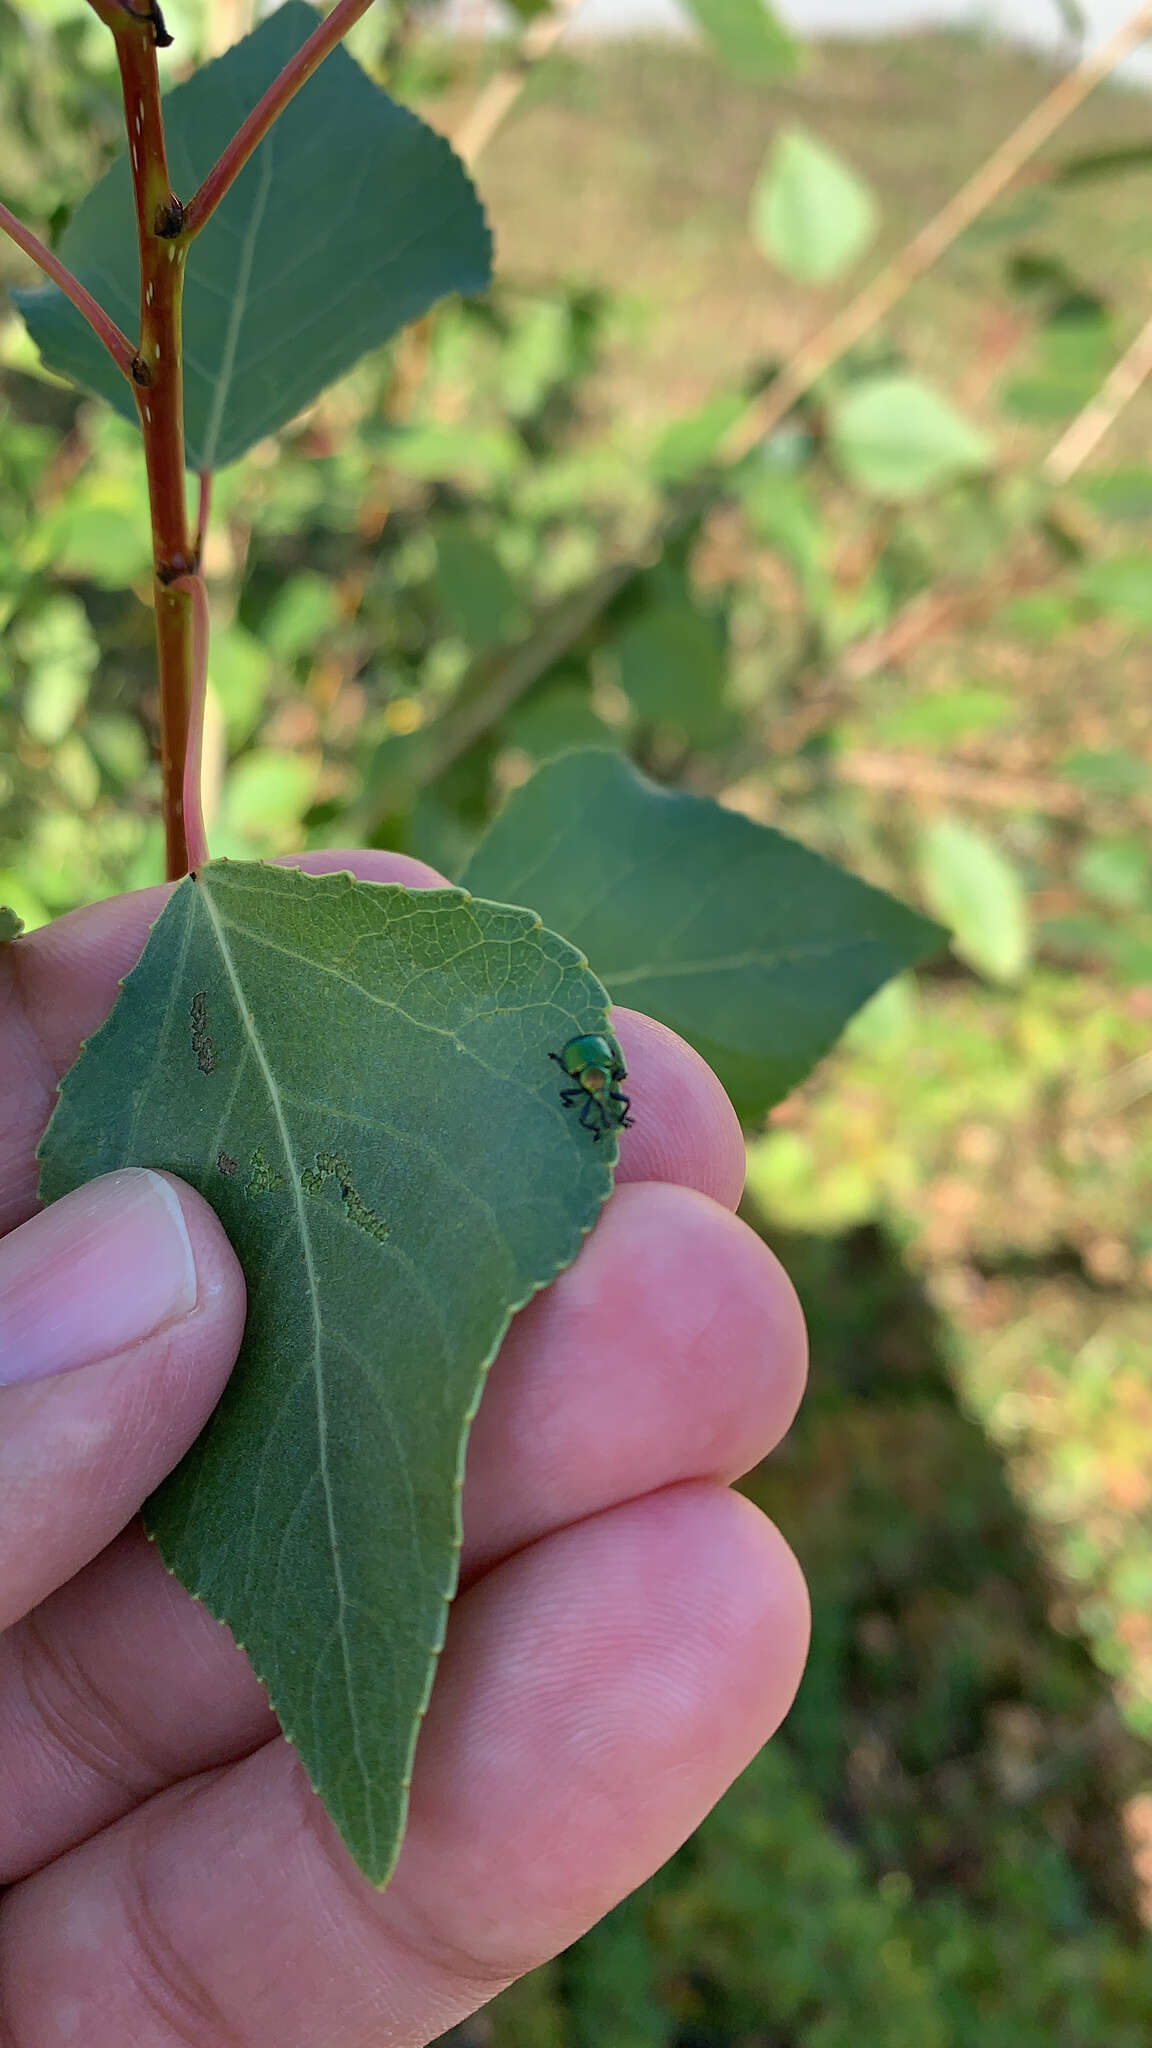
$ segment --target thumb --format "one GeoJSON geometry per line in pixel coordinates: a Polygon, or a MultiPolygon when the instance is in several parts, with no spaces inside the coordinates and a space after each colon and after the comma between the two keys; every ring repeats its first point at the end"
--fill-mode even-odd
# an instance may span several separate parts
{"type": "Polygon", "coordinates": [[[92,1559],[128,1521],[192,1442],[217,1403],[239,1347],[245,1312],[245,1281],[216,1214],[192,1189],[166,1175],[135,1167],[107,1175],[68,1195],[0,1239],[0,1629],[8,1626],[92,1559]]]}

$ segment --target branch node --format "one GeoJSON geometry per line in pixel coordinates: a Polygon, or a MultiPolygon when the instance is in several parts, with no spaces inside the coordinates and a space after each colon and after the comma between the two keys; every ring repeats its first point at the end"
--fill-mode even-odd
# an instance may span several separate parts
{"type": "Polygon", "coordinates": [[[184,225],[184,207],[182,202],[172,194],[169,200],[158,208],[154,222],[154,233],[159,239],[175,239],[182,233],[184,225]]]}
{"type": "Polygon", "coordinates": [[[137,353],[133,357],[129,366],[132,379],[135,384],[142,387],[150,387],[153,382],[153,373],[141,354],[137,353]]]}
{"type": "Polygon", "coordinates": [[[156,48],[166,48],[172,46],[174,39],[166,27],[161,10],[155,0],[153,0],[144,18],[151,22],[154,33],[154,43],[156,48]]]}
{"type": "Polygon", "coordinates": [[[197,551],[194,550],[188,554],[178,551],[166,559],[157,563],[155,572],[158,583],[166,587],[178,581],[183,577],[192,576],[198,573],[199,559],[197,551]]]}

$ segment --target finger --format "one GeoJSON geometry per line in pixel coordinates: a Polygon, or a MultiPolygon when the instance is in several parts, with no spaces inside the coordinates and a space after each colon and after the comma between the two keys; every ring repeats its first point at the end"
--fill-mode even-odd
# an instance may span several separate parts
{"type": "Polygon", "coordinates": [[[0,1240],[0,1628],[5,1628],[89,1561],[122,1528],[193,1441],[217,1402],[236,1355],[244,1319],[245,1293],[240,1267],[212,1210],[193,1191],[161,1174],[132,1169],[104,1176],[62,1199],[0,1240]]]}
{"type": "Polygon", "coordinates": [[[494,1366],[470,1437],[464,1494],[463,1582],[547,1533],[658,1488],[693,1479],[735,1479],[768,1455],[788,1431],[802,1395],[808,1357],[803,1315],[788,1276],[759,1236],[718,1204],[678,1185],[632,1185],[615,1195],[579,1260],[517,1317],[494,1366]]]}
{"type": "MultiPolygon", "coordinates": [[[[672,1186],[632,1186],[615,1196],[577,1263],[518,1317],[492,1372],[470,1441],[464,1500],[464,1582],[547,1533],[679,1480],[733,1477],[767,1455],[787,1429],[801,1394],[806,1350],[802,1317],[791,1285],[770,1252],[747,1227],[703,1196],[672,1186]]],[[[189,1601],[181,1604],[149,1547],[126,1540],[0,1647],[0,1756],[9,1760],[0,1784],[0,1882],[11,1882],[116,1818],[173,1779],[235,1758],[269,1737],[267,1700],[227,1635],[189,1601]]]]}
{"type": "Polygon", "coordinates": [[[546,1540],[508,1563],[467,1595],[454,1614],[444,1669],[418,1751],[409,1834],[393,1884],[381,1896],[358,1877],[284,1742],[161,1797],[6,1895],[0,1915],[0,1964],[9,2033],[26,2048],[55,2048],[81,2031],[92,2048],[155,2040],[276,2042],[278,2048],[420,2048],[510,1979],[563,1948],[674,1851],[784,1715],[800,1677],[808,1618],[799,1570],[779,1538],[747,1503],[710,1486],[652,1496],[546,1540]]]}
{"type": "Polygon", "coordinates": [[[747,1167],[743,1131],[728,1096],[710,1067],[683,1039],[653,1018],[629,1009],[616,1009],[611,1018],[629,1073],[623,1086],[631,1099],[632,1129],[620,1132],[617,1182],[668,1181],[695,1188],[735,1212],[740,1201],[747,1167]]]}

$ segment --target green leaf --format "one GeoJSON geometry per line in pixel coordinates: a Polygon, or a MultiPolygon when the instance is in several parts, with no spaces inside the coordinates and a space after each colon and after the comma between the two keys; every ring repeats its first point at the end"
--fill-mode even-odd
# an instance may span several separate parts
{"type": "Polygon", "coordinates": [[[614,999],[646,1011],[683,1035],[712,1064],[744,1117],[756,1119],[791,1088],[830,1046],[851,1015],[891,976],[940,947],[944,933],[884,893],[864,885],[797,843],[700,797],[657,787],[614,754],[587,750],[547,765],[509,799],[467,867],[466,886],[530,904],[584,949],[614,999]]]}
{"type": "Polygon", "coordinates": [[[1139,756],[1123,750],[1078,749],[1063,757],[1059,764],[1061,774],[1092,794],[1105,799],[1122,799],[1140,795],[1152,787],[1152,767],[1139,756]]]}
{"type": "Polygon", "coordinates": [[[29,671],[22,707],[23,721],[29,732],[44,746],[55,746],[76,720],[86,698],[90,676],[98,661],[98,647],[85,609],[76,598],[62,594],[52,597],[16,634],[16,646],[29,671]]]}
{"type": "MultiPolygon", "coordinates": [[[[185,415],[189,468],[216,469],[234,461],[256,442],[282,427],[336,377],[447,293],[484,290],[490,274],[490,239],[473,186],[445,140],[373,85],[344,49],[336,49],[291,102],[189,250],[184,303],[185,415]]],[[[317,26],[318,16],[300,0],[291,0],[250,35],[164,97],[172,187],[188,199],[271,81],[317,26]]],[[[58,252],[128,335],[137,333],[139,286],[128,160],[118,159],[73,215],[58,252]]],[[[127,418],[137,418],[131,391],[81,318],[53,285],[15,295],[47,366],[102,396],[127,418]]]]}
{"type": "Polygon", "coordinates": [[[604,994],[572,947],[523,912],[444,890],[423,893],[277,867],[211,865],[175,890],[109,1017],[66,1078],[43,1145],[42,1197],[49,1202],[94,1176],[127,1164],[167,1169],[191,1182],[217,1209],[247,1276],[248,1320],[240,1360],[206,1432],[146,1507],[146,1521],[169,1567],[241,1641],[351,1854],[375,1883],[388,1878],[402,1831],[411,1759],[456,1579],[462,1454],[485,1372],[513,1312],[573,1258],[610,1188],[615,1143],[594,1144],[562,1106],[549,1053],[578,1033],[604,1029],[604,994]]]}
{"type": "Polygon", "coordinates": [[[437,554],[435,594],[446,623],[474,650],[493,646],[513,633],[524,607],[519,591],[493,546],[480,535],[470,531],[464,520],[448,519],[433,528],[437,554]]]}
{"type": "Polygon", "coordinates": [[[1127,173],[1133,170],[1146,171],[1152,167],[1152,142],[1134,142],[1107,149],[1076,153],[1054,168],[1049,175],[1056,185],[1073,185],[1127,173]]]}
{"type": "Polygon", "coordinates": [[[1088,501],[1103,518],[1118,522],[1141,522],[1152,519],[1152,466],[1131,466],[1110,471],[1098,472],[1076,480],[1075,488],[1078,496],[1088,501]]]}
{"type": "Polygon", "coordinates": [[[902,746],[951,747],[964,740],[993,733],[1020,716],[1019,699],[1006,690],[978,685],[956,685],[950,681],[947,689],[919,695],[882,707],[877,714],[863,722],[867,735],[884,744],[902,746]]]}
{"type": "Polygon", "coordinates": [[[1118,909],[1136,909],[1152,901],[1152,857],[1143,839],[1129,835],[1095,839],[1084,848],[1075,862],[1075,876],[1078,884],[1085,892],[1118,909]]]}
{"type": "Polygon", "coordinates": [[[317,755],[269,747],[252,749],[233,764],[226,776],[219,820],[213,832],[214,842],[222,853],[243,859],[272,852],[286,843],[299,843],[302,836],[302,818],[315,799],[321,769],[317,755]]]}
{"type": "Polygon", "coordinates": [[[853,383],[830,407],[830,435],[836,457],[850,481],[881,501],[898,502],[913,498],[991,465],[994,453],[991,442],[924,381],[902,374],[883,374],[853,383]]]}
{"type": "Polygon", "coordinates": [[[951,818],[940,818],[927,827],[918,847],[918,865],[925,898],[933,912],[951,929],[955,953],[984,977],[1004,985],[1018,981],[1028,966],[1031,948],[1030,918],[1026,893],[1015,868],[993,842],[976,829],[951,818]]]}
{"type": "Polygon", "coordinates": [[[556,683],[534,694],[511,713],[500,728],[500,739],[539,761],[578,748],[611,746],[618,735],[596,714],[588,685],[573,679],[556,683]]]}
{"type": "Polygon", "coordinates": [[[723,62],[744,78],[774,78],[799,63],[799,46],[774,10],[762,0],[682,0],[683,8],[711,43],[723,62]]]}
{"type": "Polygon", "coordinates": [[[24,922],[12,909],[6,906],[0,905],[0,944],[17,938],[24,929],[24,922]]]}
{"type": "Polygon", "coordinates": [[[780,132],[769,152],[752,194],[751,227],[759,247],[779,268],[802,283],[826,283],[850,268],[870,245],[878,228],[878,208],[869,188],[840,155],[806,129],[796,127],[780,132]]]}
{"type": "Polygon", "coordinates": [[[674,420],[661,431],[648,458],[648,466],[655,481],[666,485],[690,479],[715,456],[724,437],[743,415],[748,403],[746,394],[736,391],[720,391],[709,398],[695,411],[674,420]]]}
{"type": "Polygon", "coordinates": [[[726,651],[715,622],[686,601],[669,601],[646,610],[624,629],[615,644],[619,682],[643,725],[670,731],[686,744],[696,746],[716,745],[730,735],[737,720],[724,698],[727,675],[726,651]]]}
{"type": "Polygon", "coordinates": [[[1078,578],[1079,595],[1096,611],[1122,624],[1140,628],[1152,627],[1152,575],[1147,554],[1135,552],[1128,555],[1093,562],[1087,565],[1078,578]]]}

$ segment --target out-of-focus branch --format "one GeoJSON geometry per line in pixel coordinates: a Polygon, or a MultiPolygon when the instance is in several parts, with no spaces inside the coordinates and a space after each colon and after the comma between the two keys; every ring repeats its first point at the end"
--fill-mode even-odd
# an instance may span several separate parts
{"type": "Polygon", "coordinates": [[[453,147],[470,168],[486,147],[523,91],[530,73],[556,46],[581,4],[581,0],[554,0],[551,9],[531,23],[517,42],[511,59],[497,71],[484,87],[452,137],[453,147]]]}
{"type": "Polygon", "coordinates": [[[732,427],[722,450],[728,460],[738,461],[770,432],[828,369],[880,323],[913,284],[933,266],[960,235],[1009,187],[1024,166],[1118,64],[1152,33],[1152,0],[1145,0],[1099,47],[1068,73],[981,166],[969,180],[856,297],[804,343],[765,392],[732,427]]]}
{"type": "Polygon", "coordinates": [[[1151,317],[1109,374],[1101,388],[1068,427],[1050,451],[1043,465],[1043,472],[1047,480],[1057,485],[1066,484],[1093,452],[1125,408],[1152,374],[1152,321],[1151,317]]]}
{"type": "Polygon", "coordinates": [[[836,776],[856,786],[879,792],[950,801],[963,801],[994,808],[1015,810],[1026,809],[1054,816],[1076,816],[1083,813],[1088,803],[1087,793],[1071,785],[1048,779],[1015,776],[976,767],[875,750],[849,750],[836,758],[834,770],[836,776]]]}

